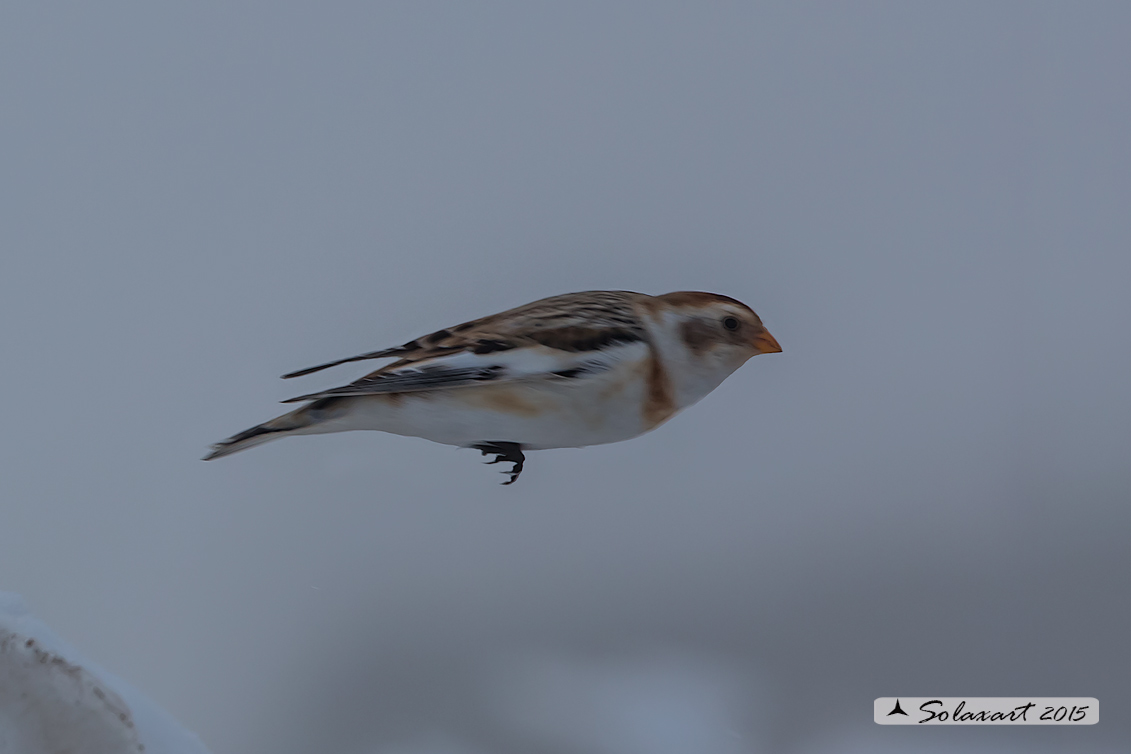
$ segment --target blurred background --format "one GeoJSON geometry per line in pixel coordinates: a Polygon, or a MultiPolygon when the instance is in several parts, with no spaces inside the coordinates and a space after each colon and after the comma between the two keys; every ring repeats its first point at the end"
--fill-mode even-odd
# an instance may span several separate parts
{"type": "Polygon", "coordinates": [[[0,342],[6,403],[0,443],[0,584],[94,660],[146,691],[219,754],[581,754],[720,752],[1123,752],[1131,741],[1131,355],[1127,346],[1131,234],[1131,10],[1126,2],[606,3],[207,2],[182,5],[111,2],[7,3],[0,11],[3,252],[0,264],[0,342]],[[285,384],[278,375],[557,293],[587,289],[710,290],[749,302],[785,349],[749,363],[700,404],[653,433],[625,444],[535,453],[513,488],[475,453],[377,432],[290,439],[205,465],[208,444],[280,413],[276,400],[349,381],[365,370],[346,368],[285,384]],[[1102,721],[1090,727],[887,728],[872,723],[872,699],[892,695],[1098,696],[1102,721]]]}

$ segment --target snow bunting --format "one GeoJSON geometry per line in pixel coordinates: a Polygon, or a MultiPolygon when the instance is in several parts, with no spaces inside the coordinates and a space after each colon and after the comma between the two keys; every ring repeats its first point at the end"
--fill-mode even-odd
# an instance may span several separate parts
{"type": "Polygon", "coordinates": [[[309,402],[305,406],[215,444],[206,461],[285,436],[357,430],[379,430],[477,450],[514,464],[504,485],[515,482],[523,468],[525,450],[578,447],[626,440],[652,430],[709,393],[750,357],[782,350],[751,309],[733,298],[704,292],[678,292],[656,296],[624,291],[592,291],[555,296],[432,333],[398,346],[331,362],[283,375],[286,380],[354,361],[389,358],[396,360],[348,385],[294,398],[283,402],[309,402]]]}

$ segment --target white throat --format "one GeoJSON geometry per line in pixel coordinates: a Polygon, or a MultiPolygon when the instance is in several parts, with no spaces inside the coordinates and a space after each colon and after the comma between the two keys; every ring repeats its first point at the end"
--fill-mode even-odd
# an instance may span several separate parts
{"type": "Polygon", "coordinates": [[[657,350],[671,383],[677,409],[681,410],[694,404],[716,388],[747,360],[747,355],[739,355],[728,349],[704,349],[694,352],[680,335],[680,325],[682,319],[671,313],[665,313],[662,320],[649,322],[648,327],[653,345],[657,350]]]}

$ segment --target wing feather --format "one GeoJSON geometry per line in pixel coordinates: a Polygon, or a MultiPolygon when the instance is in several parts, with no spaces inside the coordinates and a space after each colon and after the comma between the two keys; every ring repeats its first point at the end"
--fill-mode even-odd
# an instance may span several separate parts
{"type": "Polygon", "coordinates": [[[403,359],[371,373],[349,385],[286,400],[286,403],[315,400],[328,397],[339,397],[454,389],[488,383],[541,380],[580,380],[613,368],[619,363],[641,359],[646,355],[649,346],[641,341],[612,345],[598,352],[565,353],[542,346],[532,346],[483,355],[466,352],[436,357],[424,362],[410,362],[403,359]]]}
{"type": "Polygon", "coordinates": [[[282,379],[289,379],[310,374],[336,366],[358,361],[385,358],[400,357],[420,348],[415,340],[404,345],[363,354],[329,362],[282,375],[282,379]]]}
{"type": "Polygon", "coordinates": [[[283,375],[287,379],[317,372],[338,365],[365,360],[387,358],[398,359],[347,386],[294,398],[284,402],[296,402],[334,396],[362,395],[455,388],[487,382],[523,379],[578,379],[608,368],[610,364],[639,355],[647,347],[645,330],[635,304],[645,295],[621,291],[592,291],[548,298],[491,316],[443,329],[396,347],[338,360],[283,375]]]}
{"type": "Polygon", "coordinates": [[[314,400],[327,397],[364,395],[401,392],[413,392],[477,384],[499,379],[503,371],[501,366],[491,366],[480,368],[450,368],[443,365],[434,365],[421,368],[408,368],[363,379],[349,385],[309,395],[301,396],[283,401],[287,403],[314,400]]]}

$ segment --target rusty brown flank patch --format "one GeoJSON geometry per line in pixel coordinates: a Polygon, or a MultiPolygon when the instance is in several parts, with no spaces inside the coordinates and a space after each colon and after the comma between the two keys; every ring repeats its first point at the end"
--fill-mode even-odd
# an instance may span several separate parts
{"type": "MultiPolygon", "coordinates": [[[[524,397],[512,386],[486,386],[475,391],[475,400],[486,408],[521,416],[535,416],[542,412],[542,407],[524,397]]],[[[468,398],[474,397],[469,393],[468,398]]]]}
{"type": "Polygon", "coordinates": [[[646,427],[650,429],[658,425],[673,415],[676,409],[669,376],[657,354],[653,351],[650,356],[646,378],[647,384],[643,408],[643,416],[646,427]]]}

